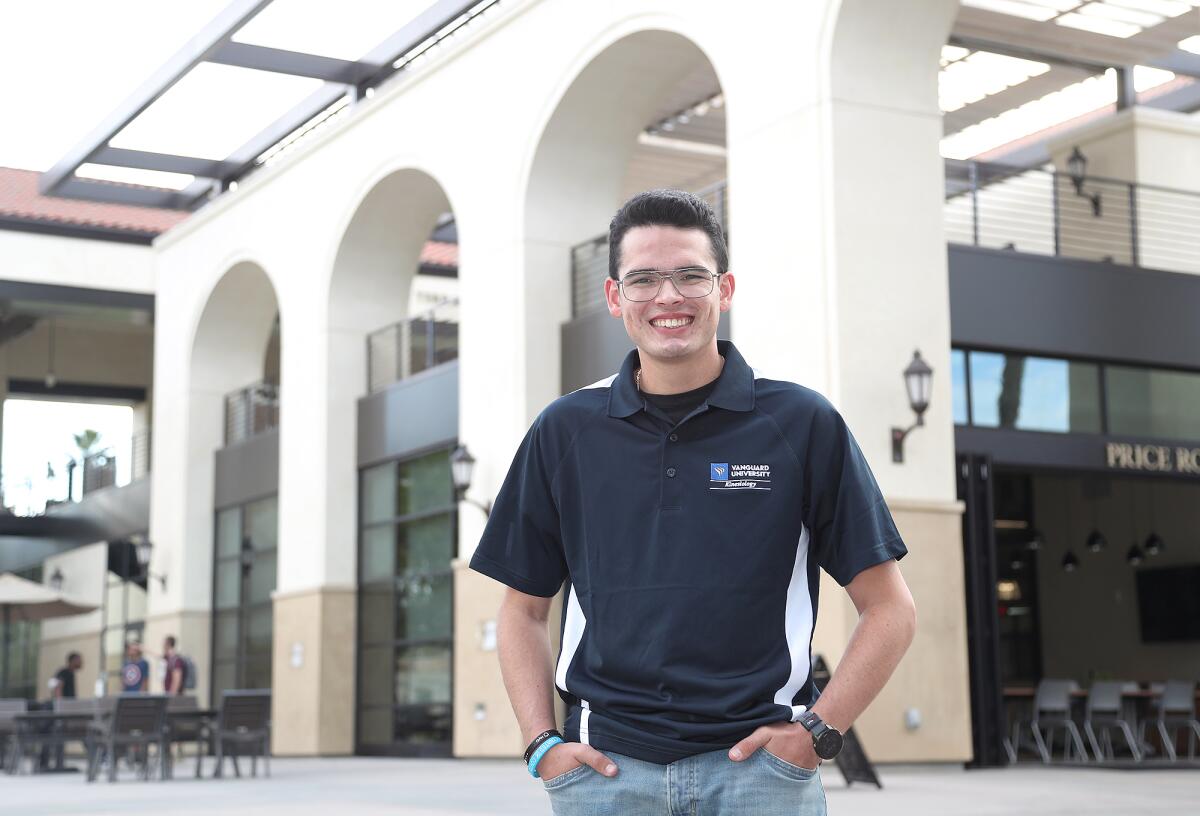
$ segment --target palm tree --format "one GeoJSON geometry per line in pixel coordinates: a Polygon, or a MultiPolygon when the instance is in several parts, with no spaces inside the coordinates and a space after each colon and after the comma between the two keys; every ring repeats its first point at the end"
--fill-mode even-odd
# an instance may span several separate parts
{"type": "Polygon", "coordinates": [[[88,429],[78,434],[74,434],[74,440],[81,453],[81,459],[87,459],[98,444],[100,440],[100,433],[92,429],[88,429]]]}

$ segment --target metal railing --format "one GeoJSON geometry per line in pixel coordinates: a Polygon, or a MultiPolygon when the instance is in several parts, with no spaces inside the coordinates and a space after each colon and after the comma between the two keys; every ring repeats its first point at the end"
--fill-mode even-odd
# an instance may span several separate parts
{"type": "Polygon", "coordinates": [[[1083,178],[1079,193],[1071,176],[1045,168],[1020,168],[979,162],[947,160],[945,176],[944,224],[947,242],[1185,272],[1200,272],[1200,194],[1161,187],[1090,176],[1083,178]]]}
{"type": "Polygon", "coordinates": [[[226,395],[224,403],[224,443],[227,447],[277,427],[279,423],[279,385],[267,382],[259,382],[226,395]]]}
{"type": "MultiPolygon", "coordinates": [[[[609,254],[608,249],[608,234],[604,233],[570,248],[572,290],[571,294],[572,316],[576,317],[604,309],[603,282],[608,275],[609,254]]],[[[696,195],[707,201],[713,208],[729,242],[729,202],[727,181],[722,181],[696,191],[696,195]]]]}
{"type": "Polygon", "coordinates": [[[131,441],[131,461],[130,482],[148,477],[151,469],[151,433],[149,428],[133,434],[131,441]]]}
{"type": "Polygon", "coordinates": [[[435,366],[458,359],[458,299],[450,298],[440,302],[425,312],[370,333],[367,338],[368,387],[371,394],[394,383],[435,366]]]}

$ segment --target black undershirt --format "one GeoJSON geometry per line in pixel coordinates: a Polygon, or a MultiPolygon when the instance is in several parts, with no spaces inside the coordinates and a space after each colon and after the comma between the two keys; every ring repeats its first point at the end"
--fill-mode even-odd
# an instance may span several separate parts
{"type": "Polygon", "coordinates": [[[705,385],[693,390],[677,394],[652,394],[643,392],[643,396],[648,403],[652,404],[666,415],[675,426],[706,400],[715,387],[719,377],[705,385]]]}

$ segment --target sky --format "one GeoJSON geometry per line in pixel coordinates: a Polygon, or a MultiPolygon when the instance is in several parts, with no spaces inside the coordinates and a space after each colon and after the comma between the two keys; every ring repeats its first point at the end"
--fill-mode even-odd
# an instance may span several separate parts
{"type": "MultiPolygon", "coordinates": [[[[0,11],[0,99],[4,100],[6,122],[19,121],[21,126],[0,129],[0,166],[45,171],[98,125],[229,4],[231,0],[187,0],[181,3],[158,0],[40,0],[26,3],[5,3],[0,11]]],[[[320,81],[205,63],[166,94],[111,143],[115,146],[181,153],[221,159],[315,89],[320,81]]],[[[276,0],[235,35],[234,40],[349,59],[357,59],[430,4],[430,0],[276,0]]],[[[185,187],[185,177],[163,186],[185,187]]]]}
{"type": "MultiPolygon", "coordinates": [[[[60,402],[10,398],[3,402],[3,453],[0,462],[4,503],[18,515],[40,514],[48,499],[65,499],[67,495],[67,461],[79,457],[79,450],[73,438],[75,434],[91,428],[101,434],[96,450],[112,447],[117,463],[117,484],[127,483],[129,478],[133,409],[128,406],[78,402],[60,402]],[[48,465],[54,470],[53,478],[48,473],[48,465]]],[[[79,485],[80,472],[75,471],[75,498],[80,498],[79,485]]]]}

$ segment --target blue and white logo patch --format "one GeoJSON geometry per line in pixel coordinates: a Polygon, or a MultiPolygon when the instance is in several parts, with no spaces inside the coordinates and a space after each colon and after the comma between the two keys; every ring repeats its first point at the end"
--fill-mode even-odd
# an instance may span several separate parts
{"type": "Polygon", "coordinates": [[[771,490],[771,467],[767,464],[746,464],[710,463],[710,490],[771,490]]]}

